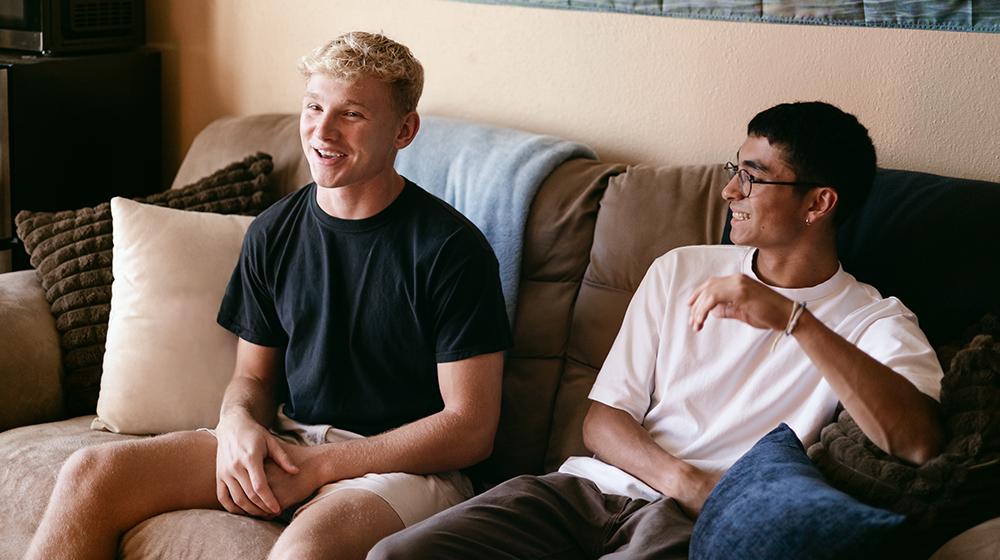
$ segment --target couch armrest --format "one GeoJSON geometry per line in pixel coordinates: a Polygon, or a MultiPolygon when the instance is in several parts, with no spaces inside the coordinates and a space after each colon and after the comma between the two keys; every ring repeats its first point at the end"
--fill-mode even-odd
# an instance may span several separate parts
{"type": "Polygon", "coordinates": [[[42,288],[34,270],[0,274],[0,430],[56,419],[62,417],[63,409],[61,378],[61,356],[57,330],[42,288]]]}

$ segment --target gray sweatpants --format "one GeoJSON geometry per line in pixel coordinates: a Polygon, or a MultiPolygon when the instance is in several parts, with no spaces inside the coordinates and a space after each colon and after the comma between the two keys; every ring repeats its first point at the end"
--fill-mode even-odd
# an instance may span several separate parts
{"type": "Polygon", "coordinates": [[[369,560],[430,558],[439,559],[579,559],[584,558],[627,559],[686,559],[693,524],[673,499],[666,498],[651,502],[604,494],[590,481],[572,475],[553,473],[541,477],[521,476],[506,482],[481,495],[439,513],[383,540],[368,555],[369,560]]]}

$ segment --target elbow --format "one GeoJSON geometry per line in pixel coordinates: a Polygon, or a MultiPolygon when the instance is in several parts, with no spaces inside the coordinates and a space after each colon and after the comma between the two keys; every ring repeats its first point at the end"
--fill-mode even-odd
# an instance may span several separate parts
{"type": "Polygon", "coordinates": [[[497,429],[497,422],[480,422],[470,422],[463,431],[465,436],[456,441],[452,447],[459,457],[459,462],[464,467],[474,465],[487,459],[492,455],[497,429]]]}
{"type": "Polygon", "coordinates": [[[943,426],[937,421],[933,421],[924,429],[914,435],[905,449],[901,449],[896,453],[889,452],[902,460],[914,465],[920,466],[940,455],[943,449],[945,437],[943,426]]]}
{"type": "Polygon", "coordinates": [[[467,467],[481,462],[489,458],[492,454],[494,446],[495,433],[491,433],[487,436],[478,436],[469,440],[466,455],[464,462],[467,467]]]}
{"type": "Polygon", "coordinates": [[[585,447],[591,452],[596,454],[600,441],[600,422],[597,418],[600,414],[599,408],[592,403],[584,419],[582,433],[585,447]]]}
{"type": "Polygon", "coordinates": [[[920,439],[910,452],[904,459],[918,466],[922,465],[941,454],[943,447],[943,434],[939,429],[934,433],[928,435],[920,439]]]}

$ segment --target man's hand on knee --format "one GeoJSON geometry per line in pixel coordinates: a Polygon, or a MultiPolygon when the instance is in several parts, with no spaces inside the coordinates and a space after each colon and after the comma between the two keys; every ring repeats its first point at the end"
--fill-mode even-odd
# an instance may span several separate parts
{"type": "Polygon", "coordinates": [[[291,462],[298,467],[297,472],[292,472],[270,459],[265,461],[264,468],[267,481],[273,494],[282,510],[304,501],[320,487],[328,481],[324,479],[321,469],[322,455],[320,447],[291,445],[280,441],[276,444],[283,447],[291,462]]]}
{"type": "Polygon", "coordinates": [[[296,474],[299,470],[278,438],[248,416],[233,415],[222,418],[216,430],[218,442],[216,461],[216,491],[220,503],[228,512],[269,518],[281,513],[281,505],[273,492],[265,470],[265,459],[289,474],[296,474]]]}

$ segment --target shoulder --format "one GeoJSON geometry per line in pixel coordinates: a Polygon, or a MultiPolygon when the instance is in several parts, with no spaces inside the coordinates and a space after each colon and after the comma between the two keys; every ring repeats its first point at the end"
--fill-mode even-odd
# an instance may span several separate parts
{"type": "Polygon", "coordinates": [[[650,271],[655,271],[672,275],[694,273],[700,276],[713,276],[738,272],[744,259],[749,255],[752,249],[743,246],[723,245],[696,245],[676,248],[658,257],[650,267],[650,271]]]}
{"type": "Polygon", "coordinates": [[[309,184],[285,196],[267,208],[254,219],[249,228],[247,234],[247,239],[258,239],[270,237],[272,232],[288,225],[288,223],[303,215],[308,208],[309,197],[313,191],[313,184],[309,184]]]}
{"type": "Polygon", "coordinates": [[[493,250],[488,240],[478,227],[454,207],[421,187],[407,180],[411,194],[411,218],[418,233],[430,242],[446,246],[460,247],[464,250],[485,253],[493,256],[493,250]]]}

